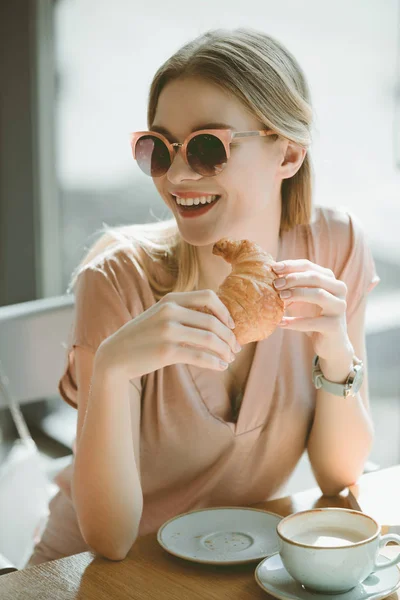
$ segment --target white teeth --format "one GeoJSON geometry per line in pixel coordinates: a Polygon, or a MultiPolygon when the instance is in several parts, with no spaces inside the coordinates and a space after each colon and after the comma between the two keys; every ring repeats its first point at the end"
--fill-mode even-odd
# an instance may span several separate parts
{"type": "Polygon", "coordinates": [[[217,195],[213,195],[211,196],[206,196],[195,198],[187,198],[187,199],[176,196],[175,197],[177,204],[184,206],[189,206],[203,204],[210,203],[217,199],[218,197],[217,195]]]}

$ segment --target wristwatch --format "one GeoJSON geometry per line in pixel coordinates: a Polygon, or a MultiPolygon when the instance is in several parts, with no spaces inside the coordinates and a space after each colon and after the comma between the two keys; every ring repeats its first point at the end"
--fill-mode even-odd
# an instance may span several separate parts
{"type": "Polygon", "coordinates": [[[362,361],[355,356],[353,356],[353,367],[344,384],[336,383],[330,381],[325,378],[321,370],[319,362],[319,356],[315,354],[313,361],[312,376],[312,380],[316,389],[323,388],[332,394],[346,398],[351,395],[355,395],[360,389],[363,381],[364,373],[364,366],[362,361]]]}

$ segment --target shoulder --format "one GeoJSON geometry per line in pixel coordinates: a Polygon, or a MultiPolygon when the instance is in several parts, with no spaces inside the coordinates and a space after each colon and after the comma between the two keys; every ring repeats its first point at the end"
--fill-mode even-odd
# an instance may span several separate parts
{"type": "Polygon", "coordinates": [[[139,296],[144,306],[149,306],[154,302],[159,290],[165,288],[168,292],[173,283],[173,278],[170,272],[168,260],[172,253],[173,247],[173,241],[157,222],[153,224],[127,226],[108,228],[90,248],[73,275],[69,289],[87,287],[96,288],[113,288],[128,304],[134,296],[139,296]]]}
{"type": "Polygon", "coordinates": [[[314,208],[313,217],[310,226],[316,233],[323,234],[330,234],[333,240],[341,242],[365,235],[364,229],[360,219],[351,212],[347,210],[333,207],[326,207],[318,206],[314,208]]]}
{"type": "Polygon", "coordinates": [[[331,207],[325,207],[319,206],[314,209],[313,217],[309,227],[309,233],[315,261],[330,268],[336,273],[342,269],[355,251],[360,250],[367,245],[366,236],[362,225],[359,219],[353,214],[347,210],[331,207]]]}
{"type": "Polygon", "coordinates": [[[77,279],[96,279],[105,281],[117,288],[121,287],[125,281],[133,278],[135,281],[143,279],[143,270],[141,269],[139,257],[140,251],[133,242],[128,241],[115,238],[108,232],[101,236],[89,250],[86,256],[78,268],[76,274],[77,279]]]}
{"type": "Polygon", "coordinates": [[[352,216],[347,210],[331,207],[315,206],[310,226],[312,232],[316,235],[323,235],[330,234],[336,239],[346,238],[351,232],[352,216]]]}

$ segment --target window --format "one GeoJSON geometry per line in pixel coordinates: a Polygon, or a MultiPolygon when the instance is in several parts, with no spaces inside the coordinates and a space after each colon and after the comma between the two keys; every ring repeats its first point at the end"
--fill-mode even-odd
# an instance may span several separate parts
{"type": "MultiPolygon", "coordinates": [[[[116,0],[112,3],[100,3],[95,0],[59,0],[55,10],[57,64],[59,83],[56,116],[58,176],[62,206],[62,225],[63,281],[66,286],[72,270],[102,223],[117,224],[146,221],[170,216],[150,180],[142,174],[132,160],[128,135],[131,130],[146,129],[146,101],[151,78],[159,65],[183,43],[206,29],[219,26],[250,26],[262,29],[281,40],[297,57],[309,81],[316,114],[316,128],[312,153],[316,174],[316,203],[324,205],[342,206],[352,211],[361,219],[370,237],[375,256],[380,263],[400,262],[400,246],[397,229],[400,213],[400,166],[396,167],[394,122],[398,33],[398,8],[396,0],[388,0],[384,3],[342,0],[328,5],[317,0],[300,3],[289,1],[281,3],[251,1],[244,15],[242,1],[203,2],[200,14],[183,0],[175,1],[172,11],[170,4],[158,0],[140,8],[128,0],[116,0]]],[[[384,285],[377,288],[381,294],[384,285]]]]}

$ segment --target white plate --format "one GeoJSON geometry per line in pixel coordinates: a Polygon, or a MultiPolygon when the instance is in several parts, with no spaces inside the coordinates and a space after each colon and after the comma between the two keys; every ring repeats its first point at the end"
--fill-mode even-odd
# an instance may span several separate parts
{"type": "MultiPolygon", "coordinates": [[[[290,576],[283,565],[279,554],[264,559],[257,567],[255,573],[255,577],[258,584],[262,589],[271,595],[281,600],[332,600],[336,598],[343,600],[380,600],[385,598],[396,590],[400,585],[400,571],[395,565],[386,569],[372,574],[362,583],[346,593],[334,594],[315,593],[306,590],[290,576]]],[[[385,557],[381,556],[383,562],[390,560],[385,557]]]]}
{"type": "Polygon", "coordinates": [[[177,516],[160,526],[157,537],[158,541],[165,550],[174,555],[195,562],[210,564],[236,564],[257,561],[280,550],[276,527],[282,517],[273,513],[251,508],[221,507],[222,508],[202,509],[177,516]]]}

